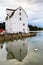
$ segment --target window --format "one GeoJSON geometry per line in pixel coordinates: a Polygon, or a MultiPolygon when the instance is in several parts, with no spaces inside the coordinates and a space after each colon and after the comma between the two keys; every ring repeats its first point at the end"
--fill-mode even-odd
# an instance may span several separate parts
{"type": "Polygon", "coordinates": [[[22,30],[25,31],[25,29],[22,30]]]}
{"type": "Polygon", "coordinates": [[[22,10],[20,9],[19,9],[20,11],[22,10]]]}
{"type": "Polygon", "coordinates": [[[21,12],[18,14],[21,15],[21,12]]]}
{"type": "Polygon", "coordinates": [[[23,25],[24,26],[25,26],[24,22],[23,25]]]}
{"type": "Polygon", "coordinates": [[[21,17],[18,19],[21,20],[21,17]]]}
{"type": "Polygon", "coordinates": [[[25,29],[23,29],[24,34],[25,33],[25,29]]]}

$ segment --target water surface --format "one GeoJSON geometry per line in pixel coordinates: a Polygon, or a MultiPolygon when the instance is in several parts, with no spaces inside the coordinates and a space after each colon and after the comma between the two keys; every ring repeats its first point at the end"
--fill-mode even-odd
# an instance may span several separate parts
{"type": "Polygon", "coordinates": [[[43,65],[43,32],[38,32],[36,36],[24,39],[20,40],[21,39],[12,41],[6,43],[6,42],[2,44],[1,42],[0,45],[0,46],[4,46],[2,47],[4,48],[1,47],[0,50],[0,65],[43,65]]]}

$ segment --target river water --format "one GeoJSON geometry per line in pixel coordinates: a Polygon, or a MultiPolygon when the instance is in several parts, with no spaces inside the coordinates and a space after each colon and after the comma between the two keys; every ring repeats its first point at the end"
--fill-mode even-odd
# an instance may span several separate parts
{"type": "Polygon", "coordinates": [[[11,41],[10,42],[0,43],[0,48],[1,46],[0,51],[0,65],[43,65],[43,32],[37,32],[36,36],[27,38],[25,39],[23,39],[19,40],[21,39],[17,40],[11,41]]]}

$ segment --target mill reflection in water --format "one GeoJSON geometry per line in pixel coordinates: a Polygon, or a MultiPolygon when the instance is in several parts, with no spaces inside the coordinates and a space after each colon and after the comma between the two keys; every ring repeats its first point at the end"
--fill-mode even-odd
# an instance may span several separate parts
{"type": "MultiPolygon", "coordinates": [[[[22,61],[25,57],[27,54],[27,45],[28,47],[27,43],[27,39],[22,39],[24,40],[16,40],[2,44],[1,42],[0,47],[1,49],[0,50],[3,51],[4,48],[4,51],[8,52],[6,53],[8,54],[5,53],[7,57],[7,60],[14,59],[19,60],[17,61],[22,61]],[[5,49],[4,47],[5,45],[5,49]],[[4,45],[4,46],[3,47],[3,45],[4,45]]],[[[2,53],[2,54],[3,54],[4,53],[2,53]]]]}
{"type": "Polygon", "coordinates": [[[8,53],[7,52],[7,57],[8,61],[10,59],[16,59],[20,61],[22,61],[25,57],[27,54],[27,46],[28,46],[25,38],[24,40],[20,40],[16,41],[16,40],[12,42],[8,42],[6,45],[6,49],[8,53]]]}

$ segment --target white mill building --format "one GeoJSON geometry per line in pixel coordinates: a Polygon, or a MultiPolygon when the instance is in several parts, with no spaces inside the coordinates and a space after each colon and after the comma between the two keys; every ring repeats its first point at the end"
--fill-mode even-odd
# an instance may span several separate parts
{"type": "Polygon", "coordinates": [[[6,17],[6,23],[5,21],[6,31],[9,33],[20,33],[20,32],[24,33],[28,33],[29,31],[27,24],[28,18],[27,14],[26,13],[22,7],[20,6],[16,9],[8,9],[7,7],[6,12],[7,16],[6,17]]]}

